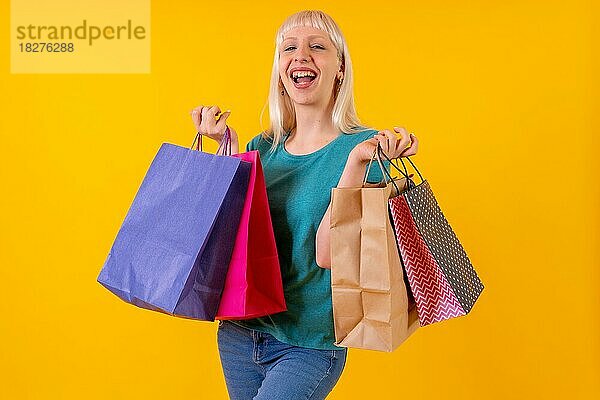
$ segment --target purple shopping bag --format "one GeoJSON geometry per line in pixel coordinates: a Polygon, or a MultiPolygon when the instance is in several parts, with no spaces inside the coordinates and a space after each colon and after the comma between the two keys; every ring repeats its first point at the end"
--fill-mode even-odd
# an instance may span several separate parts
{"type": "Polygon", "coordinates": [[[213,321],[217,312],[246,195],[251,165],[237,158],[210,154],[163,142],[148,170],[111,248],[97,281],[123,300],[136,306],[181,317],[213,321]]]}

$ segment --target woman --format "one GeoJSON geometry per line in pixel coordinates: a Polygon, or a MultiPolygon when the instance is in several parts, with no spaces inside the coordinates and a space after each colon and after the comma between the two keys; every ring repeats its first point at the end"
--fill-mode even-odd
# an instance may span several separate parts
{"type": "MultiPolygon", "coordinates": [[[[217,341],[228,391],[231,399],[324,399],[333,388],[345,367],[347,349],[335,345],[331,298],[329,240],[330,193],[333,187],[358,187],[362,185],[366,166],[379,142],[389,158],[414,155],[418,145],[417,138],[401,128],[379,131],[363,126],[356,115],[354,104],[352,65],[345,40],[337,24],[325,12],[309,10],[296,13],[287,18],[277,32],[269,99],[271,128],[251,139],[245,151],[258,150],[262,161],[282,273],[287,311],[261,318],[239,321],[221,321],[218,328],[217,341]]],[[[191,111],[196,128],[200,133],[220,142],[225,131],[229,110],[214,120],[221,111],[217,106],[200,106],[191,111]]],[[[237,153],[239,147],[236,131],[230,127],[233,153],[237,153]]],[[[368,181],[381,181],[382,172],[372,167],[368,181]]]]}

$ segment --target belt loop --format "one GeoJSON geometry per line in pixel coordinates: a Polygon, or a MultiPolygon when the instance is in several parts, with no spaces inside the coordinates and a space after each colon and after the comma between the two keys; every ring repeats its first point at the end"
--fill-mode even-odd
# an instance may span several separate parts
{"type": "Polygon", "coordinates": [[[260,344],[264,342],[265,340],[265,335],[263,332],[255,330],[253,330],[253,338],[255,343],[260,344]]]}
{"type": "Polygon", "coordinates": [[[253,347],[253,358],[254,362],[258,362],[259,356],[259,351],[257,341],[257,331],[253,330],[252,329],[253,347]]]}

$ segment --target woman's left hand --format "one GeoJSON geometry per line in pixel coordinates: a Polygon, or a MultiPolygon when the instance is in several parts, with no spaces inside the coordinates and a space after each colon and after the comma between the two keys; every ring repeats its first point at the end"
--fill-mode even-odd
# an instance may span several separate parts
{"type": "Polygon", "coordinates": [[[383,153],[392,159],[411,156],[417,154],[418,144],[418,139],[413,133],[409,134],[403,127],[394,127],[395,133],[388,130],[383,130],[373,137],[360,143],[351,151],[350,156],[354,161],[362,164],[367,163],[371,160],[378,143],[381,145],[383,153]],[[397,134],[401,135],[398,138],[397,134]]]}

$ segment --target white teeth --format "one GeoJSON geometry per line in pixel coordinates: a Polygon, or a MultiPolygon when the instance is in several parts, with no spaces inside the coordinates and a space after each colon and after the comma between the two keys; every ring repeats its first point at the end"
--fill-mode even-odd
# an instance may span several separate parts
{"type": "Polygon", "coordinates": [[[316,77],[316,76],[313,72],[307,71],[294,71],[292,74],[292,78],[295,79],[307,76],[316,77]]]}

